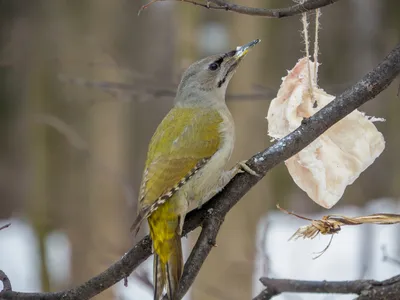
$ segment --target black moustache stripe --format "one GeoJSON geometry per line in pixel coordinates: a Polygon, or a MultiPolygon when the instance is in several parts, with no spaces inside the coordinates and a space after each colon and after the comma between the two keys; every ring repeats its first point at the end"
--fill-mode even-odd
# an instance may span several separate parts
{"type": "Polygon", "coordinates": [[[225,74],[225,76],[219,81],[217,85],[219,89],[226,81],[227,76],[235,69],[238,64],[238,61],[235,61],[235,63],[231,65],[225,74]]]}
{"type": "Polygon", "coordinates": [[[220,66],[224,59],[224,56],[221,57],[217,60],[213,63],[219,64],[217,65],[220,66]]]}

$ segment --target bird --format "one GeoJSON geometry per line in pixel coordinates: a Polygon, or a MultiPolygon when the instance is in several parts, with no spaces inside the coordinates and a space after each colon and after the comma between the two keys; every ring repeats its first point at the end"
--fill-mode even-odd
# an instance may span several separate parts
{"type": "Polygon", "coordinates": [[[138,200],[138,214],[131,228],[136,234],[142,222],[147,219],[154,253],[153,270],[154,292],[154,300],[161,300],[165,292],[170,300],[174,300],[175,295],[183,269],[181,238],[184,220],[187,213],[201,206],[224,188],[237,173],[246,172],[258,176],[244,161],[237,163],[231,170],[224,170],[234,148],[235,132],[233,119],[225,101],[227,86],[245,55],[261,40],[257,39],[245,45],[224,53],[204,58],[190,65],[183,74],[174,99],[174,105],[158,126],[149,144],[138,200]]]}

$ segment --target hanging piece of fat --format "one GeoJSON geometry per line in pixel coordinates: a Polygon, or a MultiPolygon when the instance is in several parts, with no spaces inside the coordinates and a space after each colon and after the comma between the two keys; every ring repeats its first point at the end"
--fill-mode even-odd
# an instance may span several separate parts
{"type": "MultiPolygon", "coordinates": [[[[371,165],[378,156],[383,152],[385,145],[384,137],[376,128],[372,122],[373,118],[369,118],[362,112],[356,110],[334,125],[307,147],[289,159],[285,163],[291,176],[297,185],[316,203],[326,208],[330,208],[339,201],[348,185],[352,184],[367,167],[371,165]]],[[[285,136],[300,126],[303,119],[311,116],[334,99],[335,97],[326,93],[314,83],[315,74],[314,63],[310,62],[310,71],[308,67],[308,58],[302,58],[290,72],[284,77],[276,98],[271,101],[267,117],[269,134],[273,139],[279,139],[285,136]],[[310,91],[309,74],[311,75],[312,89],[312,95],[310,91]]]]}

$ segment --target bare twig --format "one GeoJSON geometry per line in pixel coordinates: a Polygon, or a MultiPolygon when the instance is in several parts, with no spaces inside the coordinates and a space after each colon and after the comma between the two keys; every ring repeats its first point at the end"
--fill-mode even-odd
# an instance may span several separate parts
{"type": "Polygon", "coordinates": [[[7,223],[9,224],[6,224],[0,227],[0,231],[1,230],[8,228],[11,224],[12,223],[7,223]]]}
{"type": "Polygon", "coordinates": [[[2,292],[8,291],[12,291],[12,286],[10,281],[7,275],[1,270],[0,271],[0,281],[2,282],[3,286],[2,292]]]}
{"type": "MultiPolygon", "coordinates": [[[[154,79],[142,78],[135,78],[132,82],[128,83],[117,82],[109,81],[95,80],[84,78],[69,76],[65,74],[59,74],[58,79],[63,83],[91,89],[97,89],[105,92],[114,97],[112,101],[117,100],[125,101],[129,102],[126,97],[141,95],[139,96],[150,96],[148,97],[137,97],[139,102],[144,102],[149,99],[164,98],[162,97],[171,98],[176,97],[176,87],[178,82],[165,83],[154,79]]],[[[250,100],[269,100],[275,98],[278,91],[274,89],[260,85],[254,85],[252,93],[229,93],[225,96],[227,101],[250,100]]],[[[337,84],[325,85],[325,88],[333,93],[339,92],[348,87],[348,83],[335,83],[337,84]]]]}
{"type": "Polygon", "coordinates": [[[382,299],[397,299],[400,292],[400,274],[387,280],[383,281],[366,280],[344,281],[307,281],[283,279],[261,278],[260,280],[266,288],[256,297],[252,300],[266,300],[271,299],[275,296],[285,292],[304,293],[318,293],[341,294],[356,294],[360,296],[356,299],[363,300],[372,299],[377,300],[382,299]]]}
{"type": "Polygon", "coordinates": [[[291,6],[292,7],[274,9],[256,8],[243,6],[230,3],[224,0],[209,0],[209,2],[221,7],[225,7],[225,10],[247,15],[268,17],[269,18],[281,18],[288,17],[301,14],[302,13],[314,10],[318,8],[324,7],[339,1],[340,0],[309,0],[299,4],[291,6]]]}
{"type": "MultiPolygon", "coordinates": [[[[188,260],[185,265],[185,269],[178,292],[180,296],[184,295],[191,285],[205,259],[213,246],[220,227],[225,216],[230,210],[266,173],[304,148],[334,124],[360,106],[375,97],[381,92],[388,87],[400,72],[400,43],[389,54],[379,65],[351,87],[346,90],[334,100],[311,117],[305,120],[300,127],[270,147],[255,155],[247,161],[248,166],[262,176],[257,177],[246,173],[238,174],[221,193],[217,195],[200,209],[192,212],[187,216],[184,227],[184,235],[203,224],[203,228],[199,238],[188,260]]],[[[25,293],[6,291],[0,293],[0,300],[11,299],[50,300],[57,299],[68,300],[72,299],[81,300],[89,299],[103,291],[130,274],[146,259],[151,255],[151,241],[148,236],[143,239],[122,258],[102,273],[75,288],[61,292],[49,293],[25,293]]],[[[395,297],[391,298],[391,290],[387,288],[388,299],[396,299],[395,297]]],[[[397,277],[392,280],[397,283],[397,277]]],[[[360,300],[373,298],[360,298],[360,300]]]]}
{"type": "MultiPolygon", "coordinates": [[[[199,2],[190,0],[178,0],[181,2],[185,2],[200,6],[209,9],[217,9],[235,12],[237,13],[255,16],[260,16],[270,18],[281,18],[293,16],[332,4],[340,0],[308,0],[303,3],[284,8],[273,9],[259,8],[250,7],[234,4],[224,0],[211,0],[205,1],[206,5],[199,2]]],[[[150,6],[156,2],[160,2],[165,0],[152,0],[147,4],[142,6],[139,13],[150,6]]]]}
{"type": "MultiPolygon", "coordinates": [[[[161,84],[154,80],[140,80],[138,79],[131,83],[126,83],[107,81],[94,80],[82,78],[75,78],[67,76],[64,74],[59,74],[58,78],[63,83],[75,85],[87,88],[98,89],[108,93],[113,96],[118,100],[118,96],[122,94],[127,96],[142,95],[148,95],[155,98],[166,97],[175,97],[176,93],[176,84],[168,84],[164,87],[159,85],[161,84]]],[[[275,97],[277,91],[264,87],[252,93],[234,94],[226,94],[226,100],[230,101],[233,100],[260,100],[271,99],[275,97]]],[[[139,101],[143,101],[141,96],[139,101]]]]}
{"type": "MultiPolygon", "coordinates": [[[[214,6],[210,5],[210,1],[206,1],[206,3],[205,4],[192,0],[169,0],[172,1],[178,1],[192,4],[196,6],[198,6],[209,9],[224,9],[225,11],[225,7],[218,6],[214,6]]],[[[146,9],[150,6],[156,2],[168,1],[166,0],[152,0],[148,3],[146,4],[141,7],[138,12],[138,14],[139,16],[141,12],[146,9]]]]}

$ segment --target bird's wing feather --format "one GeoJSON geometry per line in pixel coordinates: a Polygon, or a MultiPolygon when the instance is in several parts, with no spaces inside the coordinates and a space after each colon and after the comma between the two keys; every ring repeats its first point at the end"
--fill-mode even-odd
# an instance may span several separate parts
{"type": "Polygon", "coordinates": [[[220,129],[220,125],[223,120],[218,111],[213,109],[189,108],[173,108],[164,119],[157,129],[151,140],[142,181],[139,198],[139,202],[138,217],[131,229],[138,228],[139,224],[153,212],[160,205],[164,203],[199,170],[203,167],[219,148],[221,143],[220,129]]]}

